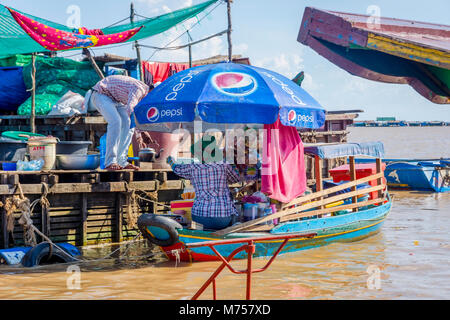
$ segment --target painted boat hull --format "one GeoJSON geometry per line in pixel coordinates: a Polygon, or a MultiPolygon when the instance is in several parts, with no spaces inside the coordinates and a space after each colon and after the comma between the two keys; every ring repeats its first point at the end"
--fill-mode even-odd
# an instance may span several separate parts
{"type": "MultiPolygon", "coordinates": [[[[215,261],[219,259],[209,247],[186,248],[186,244],[208,241],[240,238],[259,237],[257,236],[266,237],[269,235],[279,235],[295,233],[316,233],[317,236],[292,239],[288,241],[280,254],[309,249],[326,245],[333,242],[350,242],[360,240],[376,234],[381,227],[390,210],[392,203],[391,199],[381,205],[354,212],[344,214],[336,216],[317,219],[312,219],[281,223],[269,232],[249,232],[235,233],[222,237],[213,237],[211,231],[205,231],[185,229],[179,230],[179,241],[175,244],[171,246],[161,248],[169,259],[190,262],[215,261]]],[[[256,247],[254,257],[259,257],[272,256],[279,247],[283,240],[276,240],[274,241],[263,241],[255,243],[256,247]]],[[[243,244],[236,244],[216,245],[215,248],[222,256],[226,257],[243,244]]],[[[235,259],[242,259],[246,258],[246,253],[242,252],[235,256],[235,259]]]]}
{"type": "MultiPolygon", "coordinates": [[[[446,185],[443,178],[441,171],[432,166],[424,166],[420,165],[420,162],[394,162],[387,165],[385,172],[385,176],[389,187],[394,188],[405,188],[409,189],[439,192],[450,192],[450,186],[446,185]]],[[[439,165],[438,161],[435,165],[439,165]]],[[[450,169],[446,171],[450,173],[450,169]]]]}

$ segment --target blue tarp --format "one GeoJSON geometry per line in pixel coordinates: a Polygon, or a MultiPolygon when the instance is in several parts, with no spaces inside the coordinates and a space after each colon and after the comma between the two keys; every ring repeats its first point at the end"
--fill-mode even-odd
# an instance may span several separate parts
{"type": "Polygon", "coordinates": [[[22,73],[23,67],[0,67],[0,110],[12,111],[16,111],[19,106],[25,101],[27,100],[30,95],[30,92],[27,92],[22,73]]]}
{"type": "Polygon", "coordinates": [[[353,143],[331,144],[327,144],[315,146],[305,146],[304,149],[305,154],[309,154],[316,155],[324,159],[329,159],[341,157],[354,156],[369,156],[373,157],[380,158],[384,157],[384,146],[382,142],[367,142],[363,143],[353,143]]]}

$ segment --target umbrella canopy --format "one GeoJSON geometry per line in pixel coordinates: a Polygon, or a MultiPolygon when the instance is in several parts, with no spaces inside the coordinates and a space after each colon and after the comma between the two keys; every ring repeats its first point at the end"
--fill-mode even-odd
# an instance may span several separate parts
{"type": "Polygon", "coordinates": [[[283,125],[314,129],[322,127],[325,122],[325,110],[304,90],[291,80],[275,72],[265,69],[247,65],[231,63],[219,63],[191,68],[175,74],[163,82],[148,94],[135,108],[136,124],[139,129],[146,130],[162,131],[177,128],[176,124],[188,123],[197,120],[215,124],[272,124],[279,118],[283,125]]]}

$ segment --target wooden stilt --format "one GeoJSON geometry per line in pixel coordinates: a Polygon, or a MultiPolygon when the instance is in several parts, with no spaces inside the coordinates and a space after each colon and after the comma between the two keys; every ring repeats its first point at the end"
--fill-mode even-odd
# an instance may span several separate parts
{"type": "Polygon", "coordinates": [[[114,237],[114,241],[117,242],[122,242],[123,240],[123,204],[124,202],[122,193],[116,193],[116,205],[115,220],[116,218],[115,224],[117,229],[114,237]]]}
{"type": "Polygon", "coordinates": [[[82,246],[83,246],[87,245],[88,241],[87,232],[88,227],[87,224],[88,210],[87,197],[88,193],[82,193],[81,196],[81,242],[82,246]]]}

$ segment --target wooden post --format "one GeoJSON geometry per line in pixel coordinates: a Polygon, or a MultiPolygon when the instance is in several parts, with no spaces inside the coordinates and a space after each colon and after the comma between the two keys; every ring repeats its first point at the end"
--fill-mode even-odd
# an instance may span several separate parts
{"type": "MultiPolygon", "coordinates": [[[[349,163],[350,179],[351,181],[355,181],[356,179],[356,173],[355,162],[355,158],[354,156],[350,156],[349,159],[349,163]]],[[[353,196],[352,199],[352,203],[357,203],[357,196],[353,196]]],[[[353,186],[352,188],[351,186],[351,191],[355,191],[357,190],[357,186],[353,186]]],[[[358,211],[358,208],[354,208],[353,211],[358,211]]]]}
{"type": "MultiPolygon", "coordinates": [[[[315,181],[316,179],[316,192],[322,191],[323,190],[323,186],[322,167],[322,162],[319,156],[316,155],[314,159],[315,181]]],[[[324,198],[322,197],[317,200],[321,200],[324,198]]],[[[319,208],[323,208],[323,206],[322,206],[319,208]]]]}
{"type": "Polygon", "coordinates": [[[36,82],[35,78],[36,74],[36,68],[35,63],[36,59],[36,55],[34,52],[32,55],[32,67],[31,76],[32,86],[31,101],[31,105],[30,126],[30,130],[32,133],[36,133],[35,116],[35,107],[36,87],[36,82]]]}
{"type": "MultiPolygon", "coordinates": [[[[382,171],[382,162],[381,158],[377,158],[376,161],[376,173],[381,173],[382,171]]],[[[377,180],[377,185],[383,184],[382,183],[382,179],[384,178],[380,178],[378,179],[377,180]]],[[[381,198],[383,193],[382,190],[379,190],[378,193],[378,198],[381,198]]]]}
{"type": "Polygon", "coordinates": [[[314,166],[315,172],[316,188],[316,192],[323,190],[322,171],[322,163],[320,157],[316,155],[315,158],[315,162],[314,166]]]}
{"type": "MultiPolygon", "coordinates": [[[[9,234],[7,228],[7,213],[4,207],[2,207],[1,209],[0,207],[1,217],[1,236],[2,248],[5,249],[9,247],[9,234]]],[[[3,204],[5,203],[7,197],[3,196],[0,198],[3,204]]]]}
{"type": "Polygon", "coordinates": [[[87,245],[88,241],[87,234],[87,224],[88,210],[87,197],[87,193],[81,193],[81,216],[82,220],[81,229],[81,242],[82,246],[83,246],[87,245]]]}
{"type": "Polygon", "coordinates": [[[137,57],[137,61],[139,73],[140,81],[144,82],[144,71],[142,67],[142,62],[141,58],[140,47],[138,41],[135,41],[135,45],[137,57]]]}
{"type": "Polygon", "coordinates": [[[192,36],[191,38],[190,34],[188,30],[187,32],[189,43],[188,49],[189,55],[189,68],[193,67],[192,66],[192,46],[190,44],[192,40],[192,36]]]}
{"type": "Polygon", "coordinates": [[[117,192],[116,195],[116,209],[115,216],[116,232],[114,236],[114,241],[117,242],[122,242],[123,240],[123,202],[123,196],[121,192],[117,192]]]}
{"type": "Polygon", "coordinates": [[[231,62],[232,62],[232,45],[231,34],[232,30],[231,13],[231,4],[232,0],[226,0],[227,2],[227,8],[228,26],[227,32],[228,46],[228,61],[231,62]]]}
{"type": "MultiPolygon", "coordinates": [[[[134,46],[136,50],[137,58],[137,62],[139,74],[139,79],[140,81],[144,81],[144,74],[142,66],[142,62],[141,58],[140,47],[138,41],[134,41],[134,46]]],[[[135,12],[134,8],[134,4],[135,3],[131,2],[130,7],[130,21],[133,25],[134,21],[135,12]]]]}

